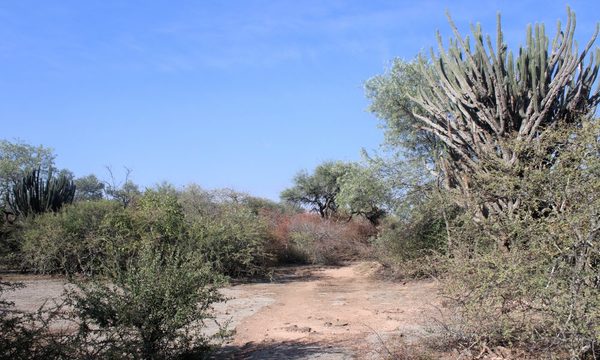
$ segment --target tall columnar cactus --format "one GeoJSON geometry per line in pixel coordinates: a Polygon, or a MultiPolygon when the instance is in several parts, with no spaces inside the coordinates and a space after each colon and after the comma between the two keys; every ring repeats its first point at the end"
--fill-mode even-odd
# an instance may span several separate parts
{"type": "MultiPolygon", "coordinates": [[[[592,37],[580,53],[573,38],[575,27],[575,14],[568,8],[568,20],[564,31],[559,22],[556,36],[550,44],[543,25],[536,24],[533,31],[530,25],[527,30],[526,45],[520,48],[516,58],[504,42],[499,15],[495,48],[489,36],[484,37],[480,25],[472,26],[473,42],[468,37],[463,38],[450,18],[450,24],[455,36],[446,50],[438,33],[438,56],[431,50],[430,60],[420,58],[420,71],[427,83],[413,100],[421,106],[413,115],[418,119],[419,128],[433,134],[445,144],[446,151],[440,156],[440,164],[446,175],[447,186],[468,192],[473,173],[486,171],[482,159],[491,159],[505,168],[514,168],[521,160],[514,143],[530,144],[543,134],[546,129],[567,124],[578,124],[592,116],[600,100],[600,85],[593,89],[598,76],[600,52],[597,48],[595,56],[590,51],[598,33],[598,25],[592,37]]],[[[499,202],[493,205],[497,212],[517,205],[499,202]]]]}
{"type": "Polygon", "coordinates": [[[11,206],[17,214],[26,216],[51,211],[57,211],[65,204],[71,203],[74,198],[76,188],[72,180],[64,174],[54,177],[50,171],[45,179],[41,175],[40,169],[36,169],[31,171],[13,186],[12,193],[11,206]]]}

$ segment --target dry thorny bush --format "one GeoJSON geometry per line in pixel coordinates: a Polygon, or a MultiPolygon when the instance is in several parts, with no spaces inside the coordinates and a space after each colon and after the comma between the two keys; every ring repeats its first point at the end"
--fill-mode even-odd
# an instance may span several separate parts
{"type": "Polygon", "coordinates": [[[214,274],[209,266],[198,261],[199,257],[168,247],[156,247],[149,245],[143,248],[137,257],[128,259],[124,267],[119,259],[109,261],[101,273],[93,278],[73,280],[74,286],[67,287],[63,303],[44,306],[34,313],[19,313],[14,310],[13,304],[2,300],[3,292],[15,289],[18,285],[0,282],[0,358],[39,359],[59,358],[64,359],[171,359],[189,356],[203,357],[210,350],[211,342],[227,335],[223,327],[215,336],[208,336],[201,333],[206,322],[212,319],[212,303],[223,300],[216,287],[220,278],[214,274]]]}
{"type": "Polygon", "coordinates": [[[472,202],[480,204],[491,199],[518,199],[519,207],[511,211],[480,219],[470,212],[456,219],[451,230],[453,248],[447,262],[443,293],[455,313],[453,318],[440,321],[449,344],[466,348],[475,353],[499,346],[527,349],[528,353],[541,357],[595,358],[600,357],[600,210],[600,149],[597,124],[590,124],[574,131],[549,133],[542,142],[519,150],[528,157],[527,167],[511,169],[498,168],[475,180],[472,193],[472,202]],[[545,142],[555,142],[558,138],[563,144],[559,153],[546,151],[545,142]],[[552,167],[543,165],[552,156],[552,167]]]}

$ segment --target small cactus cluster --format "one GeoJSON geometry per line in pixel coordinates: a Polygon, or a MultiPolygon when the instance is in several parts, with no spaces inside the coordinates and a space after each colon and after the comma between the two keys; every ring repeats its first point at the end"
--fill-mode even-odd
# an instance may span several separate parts
{"type": "Polygon", "coordinates": [[[9,200],[12,210],[18,215],[27,216],[51,211],[53,212],[57,211],[65,204],[72,203],[75,193],[76,187],[71,178],[63,174],[53,177],[51,169],[45,179],[41,174],[41,169],[38,168],[31,171],[13,186],[12,193],[12,199],[9,200]]]}

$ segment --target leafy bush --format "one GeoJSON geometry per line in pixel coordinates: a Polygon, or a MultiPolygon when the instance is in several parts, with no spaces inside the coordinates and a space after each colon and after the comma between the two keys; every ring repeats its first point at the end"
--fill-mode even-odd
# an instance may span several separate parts
{"type": "Polygon", "coordinates": [[[148,189],[145,193],[131,201],[126,208],[107,214],[102,225],[102,234],[120,247],[119,251],[126,250],[133,255],[142,244],[146,242],[156,244],[175,243],[186,237],[186,226],[182,207],[175,194],[148,189]]]}
{"type": "Polygon", "coordinates": [[[155,242],[163,243],[168,242],[173,242],[182,237],[185,231],[184,215],[182,207],[178,200],[176,195],[152,190],[147,190],[138,200],[134,202],[132,207],[128,209],[133,219],[135,228],[139,236],[150,239],[155,242]]]}
{"type": "Polygon", "coordinates": [[[212,265],[214,272],[236,277],[265,274],[272,258],[268,244],[271,238],[264,218],[257,207],[231,201],[210,202],[199,207],[194,206],[195,199],[191,197],[181,203],[176,194],[162,191],[148,190],[125,207],[113,200],[79,202],[66,207],[55,214],[44,214],[26,221],[22,249],[26,268],[43,273],[93,273],[108,256],[114,253],[127,254],[122,260],[132,257],[145,245],[176,244],[198,250],[197,255],[212,265]]]}
{"type": "Polygon", "coordinates": [[[78,281],[67,291],[65,303],[49,306],[44,306],[34,313],[21,313],[14,311],[12,303],[6,301],[2,296],[5,292],[18,288],[18,284],[0,282],[0,358],[39,359],[160,359],[179,358],[183,356],[204,356],[210,349],[210,339],[201,333],[205,320],[211,318],[211,303],[223,300],[216,287],[221,280],[211,272],[210,267],[199,261],[200,257],[188,251],[170,246],[153,246],[147,244],[133,257],[123,254],[127,259],[125,267],[118,254],[102,267],[102,273],[90,279],[78,281]]]}
{"type": "Polygon", "coordinates": [[[190,235],[194,245],[207,263],[211,264],[214,271],[226,275],[234,277],[247,277],[265,274],[271,259],[271,255],[267,250],[267,243],[268,235],[266,223],[248,207],[232,204],[225,204],[220,206],[218,216],[212,217],[197,217],[190,226],[190,235]]]}
{"type": "Polygon", "coordinates": [[[233,277],[241,277],[262,276],[268,272],[268,267],[273,261],[273,249],[269,218],[263,214],[270,212],[278,212],[279,206],[270,201],[254,197],[228,189],[206,191],[195,185],[189,185],[178,195],[182,208],[191,243],[202,255],[206,262],[210,263],[216,272],[233,277]]]}
{"type": "Polygon", "coordinates": [[[419,278],[438,274],[441,269],[440,258],[444,257],[448,249],[447,221],[451,220],[459,214],[459,209],[449,203],[445,195],[436,190],[431,190],[419,202],[410,207],[410,212],[405,216],[389,216],[381,227],[378,235],[374,243],[377,255],[380,261],[389,267],[395,277],[419,278]]]}
{"type": "Polygon", "coordinates": [[[6,214],[0,217],[0,269],[11,269],[18,268],[22,261],[22,255],[20,250],[22,241],[22,227],[20,223],[15,221],[14,216],[6,214]]]}
{"type": "Polygon", "coordinates": [[[132,257],[145,242],[157,244],[162,243],[173,243],[186,237],[183,211],[175,196],[149,190],[125,208],[115,201],[104,200],[79,202],[66,206],[57,213],[47,213],[25,221],[22,250],[26,267],[37,272],[46,273],[93,273],[111,252],[128,252],[132,257]]]}
{"type": "Polygon", "coordinates": [[[166,359],[194,354],[200,355],[208,350],[209,339],[202,335],[203,321],[211,317],[211,304],[222,299],[215,286],[219,279],[214,276],[209,266],[199,260],[201,257],[181,248],[145,244],[136,257],[128,258],[124,268],[118,258],[113,259],[104,269],[101,276],[89,281],[77,283],[77,290],[70,291],[67,298],[79,322],[77,337],[80,344],[80,350],[93,349],[95,358],[166,359]]]}
{"type": "Polygon", "coordinates": [[[22,251],[26,268],[43,273],[52,273],[56,272],[69,273],[90,273],[102,263],[107,251],[107,239],[103,233],[104,220],[107,216],[121,211],[118,205],[109,201],[90,201],[88,202],[80,202],[66,206],[56,213],[46,213],[27,220],[24,227],[22,251]]]}

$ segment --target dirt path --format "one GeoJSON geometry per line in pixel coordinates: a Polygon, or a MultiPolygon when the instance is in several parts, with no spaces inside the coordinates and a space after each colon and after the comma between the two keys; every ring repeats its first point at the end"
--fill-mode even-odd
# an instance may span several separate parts
{"type": "Polygon", "coordinates": [[[252,315],[241,318],[232,318],[236,331],[233,340],[228,346],[232,358],[262,359],[301,358],[317,359],[386,358],[386,347],[394,348],[393,338],[402,338],[403,343],[410,343],[425,331],[425,324],[436,300],[437,286],[431,281],[412,282],[404,284],[375,280],[372,275],[378,268],[377,264],[363,262],[341,267],[297,267],[280,272],[273,283],[239,285],[227,289],[236,299],[227,303],[225,312],[233,313],[240,310],[239,302],[245,299],[263,299],[254,307],[252,315]]]}
{"type": "MultiPolygon", "coordinates": [[[[437,301],[437,285],[431,281],[410,282],[405,284],[375,280],[373,275],[379,268],[377,263],[363,262],[339,267],[304,266],[277,269],[273,282],[234,285],[221,290],[230,300],[215,305],[217,318],[220,323],[229,322],[229,328],[235,331],[230,341],[215,355],[216,359],[381,359],[388,357],[386,348],[393,348],[399,343],[409,344],[425,331],[428,315],[437,301]]],[[[8,300],[14,301],[20,310],[34,310],[47,299],[60,297],[64,284],[63,280],[48,278],[31,278],[21,279],[17,277],[13,280],[25,280],[26,287],[8,295],[8,300]]],[[[216,326],[208,327],[207,333],[216,332],[216,326]]]]}

